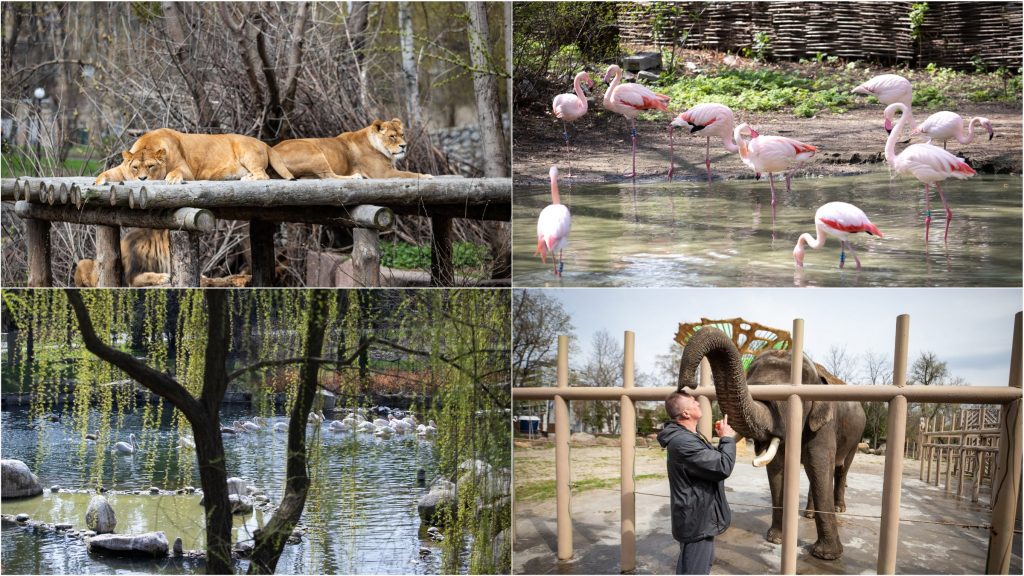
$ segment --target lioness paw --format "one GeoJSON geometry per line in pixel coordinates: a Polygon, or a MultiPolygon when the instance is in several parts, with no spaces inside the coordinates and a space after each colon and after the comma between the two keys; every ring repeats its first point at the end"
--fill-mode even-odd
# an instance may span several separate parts
{"type": "Polygon", "coordinates": [[[431,174],[421,174],[420,177],[424,179],[431,179],[435,177],[431,174]]]}
{"type": "Polygon", "coordinates": [[[94,184],[95,185],[102,185],[106,183],[107,179],[106,174],[101,174],[95,179],[94,184]]]}
{"type": "Polygon", "coordinates": [[[184,178],[180,175],[168,175],[166,181],[170,184],[180,184],[184,182],[184,178]]]}

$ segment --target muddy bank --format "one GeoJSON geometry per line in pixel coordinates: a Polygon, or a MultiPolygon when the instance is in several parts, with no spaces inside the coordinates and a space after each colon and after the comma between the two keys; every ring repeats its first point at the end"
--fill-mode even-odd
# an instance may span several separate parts
{"type": "MultiPolygon", "coordinates": [[[[882,105],[865,105],[840,114],[823,113],[813,118],[798,118],[789,112],[737,113],[737,122],[750,122],[760,133],[795,138],[818,147],[819,153],[796,177],[853,175],[886,169],[884,157],[886,134],[883,127],[882,105]]],[[[592,98],[590,112],[570,127],[572,172],[577,182],[609,183],[624,181],[630,167],[629,122],[621,116],[606,111],[592,98]]],[[[966,146],[952,140],[947,146],[950,151],[963,158],[981,174],[1020,174],[1022,170],[1022,118],[1020,105],[988,103],[968,106],[957,111],[964,116],[984,116],[990,118],[996,135],[990,142],[984,135],[966,146]]],[[[545,184],[550,165],[556,164],[565,172],[568,166],[560,121],[534,106],[515,115],[513,150],[514,184],[519,185],[545,184]]],[[[638,121],[637,179],[645,181],[666,180],[670,159],[667,129],[671,118],[666,114],[661,121],[638,121]]],[[[704,160],[706,139],[677,132],[675,140],[675,179],[694,180],[705,178],[704,160]]],[[[743,164],[737,154],[731,154],[713,140],[711,148],[712,173],[715,178],[753,178],[753,172],[743,164]]],[[[937,110],[920,110],[915,118],[922,120],[937,110]]]]}

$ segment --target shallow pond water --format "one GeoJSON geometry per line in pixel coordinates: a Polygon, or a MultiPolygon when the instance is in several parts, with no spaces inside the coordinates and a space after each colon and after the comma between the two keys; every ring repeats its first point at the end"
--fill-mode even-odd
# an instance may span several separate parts
{"type": "MultiPolygon", "coordinates": [[[[427,488],[417,483],[417,469],[424,468],[429,481],[437,473],[432,443],[410,435],[381,439],[371,435],[334,433],[322,428],[321,443],[325,478],[321,481],[324,537],[313,543],[308,534],[299,545],[287,545],[278,565],[278,573],[437,573],[440,569],[440,547],[422,532],[416,504],[427,488]],[[425,559],[419,553],[421,546],[433,550],[425,559]]],[[[24,460],[39,477],[46,493],[36,498],[2,502],[2,513],[26,512],[38,520],[70,522],[82,530],[89,494],[48,493],[52,484],[71,489],[85,488],[95,454],[87,453],[84,464],[79,457],[77,432],[60,422],[30,423],[25,411],[3,411],[1,420],[3,457],[24,460]],[[37,448],[41,437],[48,450],[42,455],[37,448]]],[[[105,558],[88,555],[82,542],[61,534],[33,533],[28,529],[4,523],[0,545],[0,560],[4,574],[89,573],[192,573],[204,570],[200,562],[165,558],[157,562],[105,558]]],[[[108,496],[117,515],[117,533],[165,530],[169,543],[181,535],[185,549],[202,549],[204,540],[202,514],[198,495],[143,495],[117,494],[108,496]]],[[[285,434],[269,431],[275,422],[286,421],[284,416],[271,417],[267,432],[224,436],[228,475],[238,476],[265,490],[273,502],[278,502],[283,492],[285,463],[285,434]]],[[[110,490],[144,490],[152,486],[166,490],[200,485],[196,469],[188,481],[178,481],[176,435],[166,418],[159,432],[162,440],[154,467],[147,466],[144,452],[128,456],[109,456],[116,465],[106,467],[103,483],[110,490]]],[[[259,510],[235,519],[235,539],[245,539],[265,521],[259,510]]],[[[141,430],[140,415],[130,413],[115,438],[124,438],[141,430]]],[[[247,418],[252,414],[231,406],[222,410],[222,421],[247,418]]],[[[311,497],[303,517],[307,530],[315,528],[310,515],[311,497]]]]}
{"type": "Polygon", "coordinates": [[[560,182],[561,197],[572,213],[572,231],[564,256],[563,276],[558,278],[535,256],[537,215],[550,201],[549,186],[516,187],[514,191],[514,277],[516,286],[772,287],[777,286],[927,287],[1020,286],[1022,279],[1022,179],[1018,176],[977,176],[965,181],[947,181],[943,186],[953,214],[947,243],[942,242],[945,214],[934,190],[931,206],[933,214],[929,242],[924,242],[924,198],[922,185],[914,179],[899,177],[891,180],[885,170],[860,176],[794,179],[790,194],[780,178],[776,184],[778,205],[773,226],[769,184],[765,180],[691,181],[603,185],[560,182]],[[803,271],[795,267],[792,251],[801,233],[814,233],[814,215],[819,206],[832,201],[844,201],[860,207],[884,235],[882,239],[860,234],[850,237],[864,267],[858,271],[849,252],[845,269],[839,269],[839,241],[830,237],[822,249],[807,251],[803,271]]]}

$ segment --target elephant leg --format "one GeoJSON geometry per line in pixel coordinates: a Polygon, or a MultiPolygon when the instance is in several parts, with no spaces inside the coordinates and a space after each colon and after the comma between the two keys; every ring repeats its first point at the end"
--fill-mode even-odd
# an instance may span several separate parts
{"type": "Polygon", "coordinates": [[[835,452],[834,431],[822,429],[818,432],[813,440],[806,447],[809,457],[805,462],[805,469],[810,481],[811,496],[815,505],[815,521],[817,532],[817,540],[812,547],[811,551],[814,556],[826,560],[839,559],[844,550],[839,538],[834,506],[835,452]]]}
{"type": "Polygon", "coordinates": [[[810,519],[814,517],[814,511],[813,496],[811,490],[808,490],[807,503],[806,508],[804,512],[804,517],[810,519]]]}
{"type": "Polygon", "coordinates": [[[857,451],[856,448],[848,452],[845,456],[842,466],[836,470],[835,479],[835,508],[837,512],[845,512],[847,508],[845,502],[845,492],[847,485],[847,476],[857,451]]]}
{"type": "Polygon", "coordinates": [[[774,459],[770,462],[766,466],[771,494],[772,508],[772,523],[766,535],[766,540],[776,544],[781,544],[782,540],[782,520],[784,461],[784,445],[781,445],[774,459]]]}

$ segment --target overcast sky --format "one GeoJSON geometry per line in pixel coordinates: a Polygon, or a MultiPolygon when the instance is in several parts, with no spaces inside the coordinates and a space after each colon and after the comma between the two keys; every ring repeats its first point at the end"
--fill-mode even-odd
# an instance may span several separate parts
{"type": "Polygon", "coordinates": [[[562,302],[573,322],[581,351],[569,361],[574,366],[582,364],[589,352],[594,333],[605,329],[620,343],[625,330],[635,331],[637,371],[653,372],[656,355],[667,353],[679,323],[696,322],[702,317],[720,319],[736,317],[791,331],[793,318],[804,318],[805,352],[821,363],[832,345],[845,346],[848,354],[859,355],[870,350],[882,353],[892,362],[897,315],[910,314],[909,365],[924,351],[935,352],[940,360],[947,362],[950,375],[962,377],[972,385],[1007,386],[1014,314],[1022,309],[1022,289],[877,289],[873,288],[783,289],[736,288],[732,289],[610,289],[545,289],[546,294],[562,302]]]}

